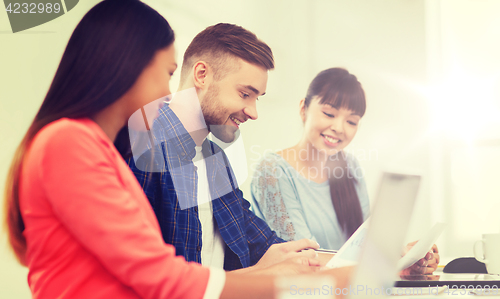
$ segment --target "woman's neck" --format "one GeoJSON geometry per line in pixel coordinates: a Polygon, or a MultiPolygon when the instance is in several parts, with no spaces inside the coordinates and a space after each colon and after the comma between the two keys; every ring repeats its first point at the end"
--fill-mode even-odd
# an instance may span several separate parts
{"type": "Polygon", "coordinates": [[[325,153],[318,150],[309,142],[306,140],[301,140],[298,144],[279,153],[286,161],[307,179],[318,183],[322,183],[328,179],[328,173],[325,167],[328,158],[325,153]]]}
{"type": "Polygon", "coordinates": [[[114,142],[118,133],[123,127],[126,123],[127,120],[126,117],[122,116],[121,110],[120,110],[118,105],[114,105],[112,104],[99,112],[92,117],[91,118],[94,122],[98,124],[111,141],[114,142]]]}

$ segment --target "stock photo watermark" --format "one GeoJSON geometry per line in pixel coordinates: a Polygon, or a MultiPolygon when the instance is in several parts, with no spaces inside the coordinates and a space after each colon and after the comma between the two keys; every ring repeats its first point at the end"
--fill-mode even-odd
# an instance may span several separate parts
{"type": "MultiPolygon", "coordinates": [[[[191,184],[185,183],[197,180],[198,174],[198,167],[206,168],[209,173],[209,200],[219,198],[233,191],[233,187],[245,180],[248,172],[248,160],[252,161],[252,166],[262,160],[261,165],[266,165],[265,157],[271,150],[267,150],[262,154],[262,148],[259,144],[251,146],[249,156],[246,155],[238,124],[214,124],[205,120],[195,88],[190,88],[152,102],[133,113],[128,122],[128,130],[131,148],[131,153],[136,167],[149,175],[156,173],[170,173],[181,209],[186,209],[201,204],[191,190],[191,184]],[[168,114],[171,105],[175,105],[179,109],[189,109],[190,119],[185,121],[186,130],[182,130],[171,126],[168,114]],[[198,144],[198,151],[194,146],[178,146],[184,142],[188,142],[192,136],[208,136],[210,132],[210,140],[205,140],[202,145],[198,144]]],[[[334,152],[318,149],[314,151],[299,150],[295,151],[289,151],[297,160],[313,162],[324,160],[326,167],[320,166],[303,167],[294,172],[277,172],[258,166],[250,171],[256,176],[263,176],[267,179],[269,174],[275,175],[275,178],[305,174],[309,179],[313,179],[324,176],[326,172],[329,179],[339,179],[344,178],[358,180],[362,180],[364,176],[364,171],[355,160],[378,160],[379,156],[378,149],[334,152]]]]}
{"type": "MultiPolygon", "coordinates": [[[[128,121],[128,130],[133,160],[137,169],[150,175],[157,173],[170,173],[179,204],[182,210],[196,206],[221,197],[233,191],[233,187],[237,181],[234,171],[229,166],[229,160],[225,152],[236,151],[244,154],[244,148],[238,128],[234,126],[206,124],[195,88],[190,88],[176,93],[170,96],[158,99],[144,106],[132,114],[128,121]],[[171,126],[166,115],[170,113],[169,106],[173,104],[180,105],[185,109],[189,109],[190,117],[184,124],[187,129],[181,129],[171,126]],[[195,182],[199,175],[198,166],[213,175],[207,176],[209,191],[208,198],[198,197],[193,191],[189,182],[195,182]],[[196,147],[192,136],[208,136],[209,131],[213,135],[211,140],[205,140],[196,147]],[[188,144],[190,139],[192,147],[182,145],[181,139],[188,144]]],[[[245,163],[246,168],[246,159],[240,159],[245,163]]]]}
{"type": "Polygon", "coordinates": [[[425,295],[437,295],[441,293],[448,295],[468,295],[472,294],[479,295],[499,295],[500,293],[497,285],[490,286],[484,286],[462,285],[460,286],[454,285],[450,287],[445,285],[441,286],[413,287],[370,287],[366,285],[358,285],[339,288],[329,284],[325,284],[317,287],[301,287],[297,285],[290,285],[288,292],[288,295],[295,296],[374,296],[402,296],[425,295]]]}
{"type": "MultiPolygon", "coordinates": [[[[318,149],[312,153],[304,149],[290,151],[295,160],[306,161],[320,161],[325,160],[325,155],[327,156],[326,160],[333,161],[339,161],[340,157],[337,155],[328,155],[324,150],[318,149]]],[[[344,149],[342,151],[344,155],[351,156],[355,158],[359,161],[370,161],[379,160],[379,154],[378,149],[358,149],[354,150],[344,149]]],[[[262,145],[253,145],[250,147],[251,157],[251,161],[254,162],[260,161],[267,154],[280,151],[282,149],[266,149],[262,151],[262,145]]]]}
{"type": "Polygon", "coordinates": [[[28,1],[4,0],[5,9],[7,13],[13,34],[14,33],[35,27],[53,20],[63,15],[73,9],[78,4],[79,0],[48,0],[28,1]]]}
{"type": "Polygon", "coordinates": [[[350,286],[343,288],[339,288],[332,285],[323,285],[319,287],[311,288],[305,288],[294,285],[290,285],[289,295],[296,296],[372,296],[378,296],[401,295],[422,295],[427,294],[436,295],[440,292],[438,287],[418,288],[391,288],[393,287],[385,288],[381,287],[375,288],[368,287],[367,285],[362,285],[350,286]]]}
{"type": "Polygon", "coordinates": [[[252,172],[257,175],[266,178],[272,177],[278,179],[285,176],[288,177],[297,178],[301,176],[305,176],[310,179],[314,179],[327,176],[328,179],[339,179],[345,177],[352,179],[361,180],[364,176],[364,169],[355,161],[378,160],[379,156],[377,149],[358,149],[354,151],[343,150],[334,155],[328,153],[319,149],[311,152],[304,149],[297,150],[290,149],[286,152],[291,161],[312,162],[314,166],[300,166],[294,171],[282,171],[276,164],[272,162],[273,157],[268,154],[279,152],[279,150],[266,149],[263,153],[260,145],[254,145],[250,147],[250,158],[252,165],[252,172]],[[340,162],[345,161],[345,163],[340,162]]]}

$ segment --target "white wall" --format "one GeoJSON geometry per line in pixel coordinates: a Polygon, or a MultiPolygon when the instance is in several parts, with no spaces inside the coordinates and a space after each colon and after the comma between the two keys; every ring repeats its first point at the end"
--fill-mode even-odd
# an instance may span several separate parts
{"type": "MultiPolygon", "coordinates": [[[[241,129],[251,178],[253,166],[264,151],[294,146],[303,130],[298,114],[298,102],[305,94],[308,84],[317,72],[323,69],[336,66],[344,67],[356,75],[367,93],[368,108],[355,140],[349,147],[358,157],[365,170],[370,196],[374,197],[380,173],[383,169],[416,170],[425,176],[408,238],[415,239],[437,219],[442,219],[441,212],[446,210],[443,185],[434,183],[446,181],[446,175],[436,175],[436,171],[443,172],[444,166],[434,165],[442,161],[442,145],[436,144],[440,139],[431,133],[432,107],[424,91],[428,78],[438,78],[443,71],[443,48],[462,48],[464,57],[478,52],[476,47],[467,47],[477,28],[485,28],[498,35],[500,29],[494,21],[494,8],[485,14],[484,10],[470,10],[471,1],[463,0],[455,7],[455,1],[393,0],[321,0],[307,1],[263,0],[247,1],[221,0],[210,2],[199,0],[182,1],[152,0],[145,1],[165,16],[175,31],[178,62],[182,61],[182,54],[193,37],[207,26],[220,22],[236,23],[252,31],[271,46],[275,55],[276,69],[270,73],[267,94],[258,103],[259,120],[244,124],[241,129]],[[462,15],[465,11],[470,22],[481,21],[482,27],[461,27],[462,15]],[[443,34],[461,36],[465,34],[459,45],[443,41],[443,34]],[[364,153],[371,153],[371,158],[360,156],[364,153]],[[443,18],[452,18],[444,24],[443,18]]],[[[0,171],[0,190],[3,186],[12,155],[39,106],[47,90],[71,32],[86,11],[98,1],[82,1],[66,15],[48,23],[21,33],[11,34],[6,13],[0,11],[0,114],[1,135],[0,163],[5,166],[0,171]]],[[[26,270],[15,262],[6,245],[5,235],[2,230],[0,241],[0,298],[30,298],[26,282],[26,270]]],[[[486,51],[490,58],[481,58],[480,66],[487,67],[497,50],[486,51]]],[[[249,196],[249,179],[240,183],[245,194],[249,196]]],[[[171,85],[175,91],[179,78],[178,71],[171,85]]],[[[495,5],[493,1],[480,1],[482,6],[495,5]]]]}
{"type": "Polygon", "coordinates": [[[259,0],[244,5],[233,1],[218,1],[219,5],[209,5],[202,1],[192,1],[183,3],[155,2],[153,6],[166,16],[176,32],[179,57],[194,36],[205,27],[218,22],[236,23],[254,32],[273,49],[277,68],[270,73],[266,96],[261,97],[258,106],[259,120],[244,124],[241,129],[248,165],[248,180],[239,182],[245,195],[250,196],[249,187],[254,167],[265,151],[274,151],[294,145],[302,133],[302,126],[298,113],[298,102],[305,95],[308,84],[320,70],[337,66],[344,67],[356,75],[364,87],[368,99],[368,109],[353,144],[347,148],[357,155],[365,170],[368,187],[372,200],[375,195],[381,171],[385,169],[404,171],[408,170],[424,174],[424,180],[415,212],[417,221],[411,227],[410,239],[415,238],[431,226],[431,214],[427,210],[429,194],[427,178],[428,168],[428,142],[426,137],[429,117],[427,103],[423,96],[415,92],[415,86],[425,86],[427,72],[426,68],[425,1],[372,1],[368,0],[338,1],[321,0],[313,1],[267,1],[259,0]]]}
{"type": "Polygon", "coordinates": [[[435,215],[449,224],[441,239],[444,252],[450,257],[473,256],[472,248],[474,241],[480,239],[482,233],[499,233],[500,227],[497,212],[500,208],[498,183],[500,163],[500,67],[498,56],[500,49],[500,20],[497,13],[500,9],[500,1],[445,0],[435,1],[429,0],[428,5],[429,10],[428,19],[428,55],[429,87],[427,91],[430,104],[432,134],[430,150],[432,183],[431,190],[432,207],[439,212],[435,215]]]}
{"type": "MultiPolygon", "coordinates": [[[[0,165],[2,165],[0,172],[0,188],[2,196],[7,172],[13,154],[35,115],[48,89],[70,35],[78,22],[83,16],[97,1],[81,1],[78,5],[66,15],[48,23],[24,32],[12,33],[5,10],[0,9],[0,139],[0,165]]],[[[32,298],[27,284],[27,269],[18,264],[7,245],[6,235],[3,226],[0,235],[0,298],[4,299],[19,298],[32,298]]],[[[3,196],[1,208],[2,216],[2,227],[3,225],[3,196]]]]}

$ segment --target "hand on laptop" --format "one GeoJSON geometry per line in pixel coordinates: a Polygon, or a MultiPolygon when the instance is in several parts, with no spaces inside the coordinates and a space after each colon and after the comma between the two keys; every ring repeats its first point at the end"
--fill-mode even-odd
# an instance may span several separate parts
{"type": "MultiPolygon", "coordinates": [[[[403,275],[426,274],[432,274],[436,270],[440,260],[439,252],[437,246],[434,244],[429,252],[421,259],[411,266],[403,270],[400,274],[403,275]]],[[[405,249],[405,253],[408,252],[417,241],[415,241],[408,244],[405,249]]]]}

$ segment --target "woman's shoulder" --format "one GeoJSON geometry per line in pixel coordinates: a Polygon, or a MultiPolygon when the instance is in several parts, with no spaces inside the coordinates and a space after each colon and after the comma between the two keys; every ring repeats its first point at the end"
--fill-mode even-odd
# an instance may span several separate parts
{"type": "Polygon", "coordinates": [[[255,173],[270,173],[274,174],[278,172],[282,172],[286,167],[286,162],[283,158],[279,153],[280,152],[265,152],[261,157],[258,163],[256,168],[257,172],[255,173]]]}
{"type": "Polygon", "coordinates": [[[280,150],[276,152],[268,152],[264,154],[261,160],[261,164],[264,163],[268,165],[271,165],[279,167],[284,169],[288,169],[291,165],[290,161],[288,161],[287,157],[287,153],[288,149],[283,149],[285,150],[280,150]]]}
{"type": "Polygon", "coordinates": [[[63,118],[52,122],[43,127],[38,133],[33,140],[32,146],[36,148],[65,147],[72,147],[73,150],[74,146],[79,144],[83,147],[91,147],[90,142],[105,144],[109,144],[109,139],[108,141],[103,137],[104,133],[96,123],[89,119],[73,119],[63,118]]]}
{"type": "Polygon", "coordinates": [[[97,125],[91,120],[86,118],[78,119],[61,118],[50,123],[46,125],[40,130],[38,135],[50,137],[55,136],[53,137],[61,136],[68,137],[75,133],[83,133],[91,135],[95,135],[95,129],[93,125],[97,125]]]}
{"type": "Polygon", "coordinates": [[[265,152],[262,157],[261,161],[278,162],[281,160],[283,160],[282,156],[278,153],[280,153],[280,151],[276,152],[265,152]]]}
{"type": "Polygon", "coordinates": [[[357,181],[364,181],[364,170],[362,166],[361,166],[357,157],[353,154],[348,152],[344,152],[344,154],[346,158],[347,164],[351,173],[355,177],[357,181]]]}
{"type": "Polygon", "coordinates": [[[356,156],[353,154],[349,152],[343,152],[343,154],[349,166],[354,167],[359,167],[359,162],[356,156]]]}

